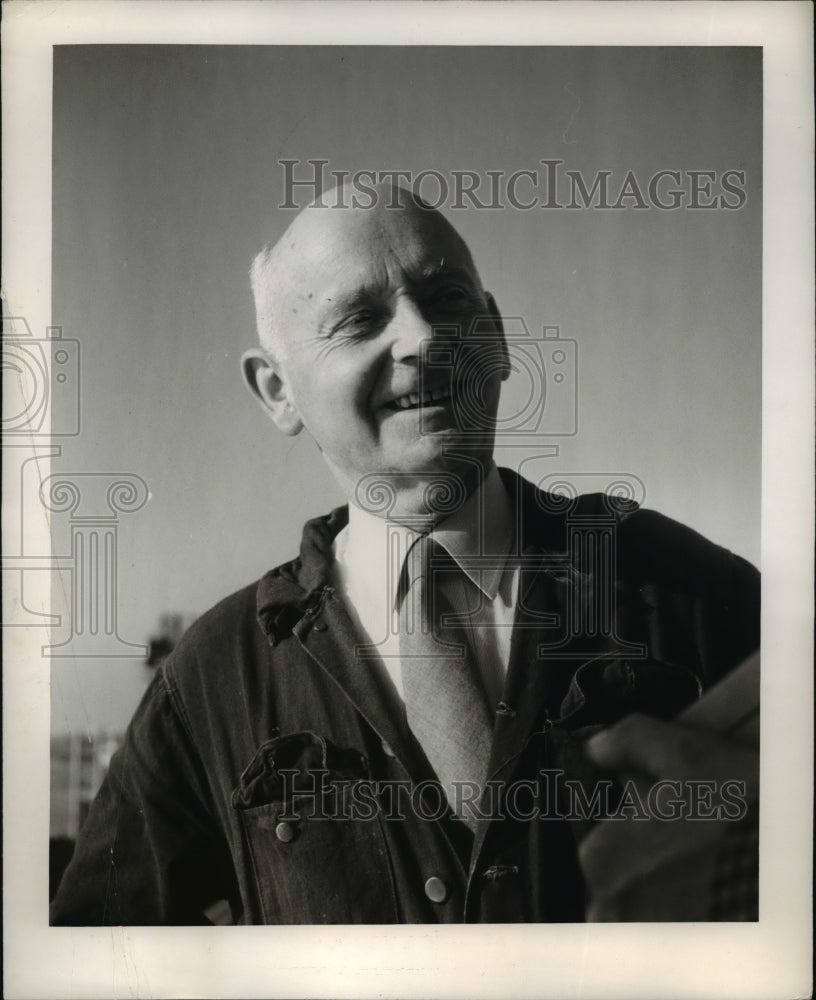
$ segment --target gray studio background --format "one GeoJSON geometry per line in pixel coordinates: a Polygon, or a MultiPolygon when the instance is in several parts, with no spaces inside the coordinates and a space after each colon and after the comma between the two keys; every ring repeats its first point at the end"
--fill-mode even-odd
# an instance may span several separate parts
{"type": "MultiPolygon", "coordinates": [[[[134,472],[148,483],[152,496],[144,509],[120,519],[118,630],[127,641],[146,643],[166,614],[195,615],[296,552],[302,522],[342,501],[310,441],[280,436],[240,383],[239,357],[255,336],[247,270],[254,252],[281,232],[294,213],[275,208],[284,198],[281,158],[328,158],[332,169],[536,170],[541,158],[559,158],[591,180],[598,170],[611,170],[619,183],[630,168],[644,184],[656,170],[745,170],[747,202],[740,211],[447,211],[473,250],[483,279],[505,313],[523,316],[532,331],[551,324],[578,343],[579,426],[573,438],[532,440],[528,449],[499,452],[501,462],[517,466],[544,443],[560,445],[550,470],[633,474],[646,484],[646,503],[757,562],[759,553],[761,348],[761,58],[758,50],[689,49],[266,48],[86,46],[55,48],[53,138],[53,322],[81,343],[81,435],[66,442],[51,472],[134,472]]],[[[52,733],[114,731],[123,728],[151,674],[141,659],[55,659],[52,674],[52,733]]],[[[55,546],[66,548],[67,518],[53,515],[55,546]]]]}

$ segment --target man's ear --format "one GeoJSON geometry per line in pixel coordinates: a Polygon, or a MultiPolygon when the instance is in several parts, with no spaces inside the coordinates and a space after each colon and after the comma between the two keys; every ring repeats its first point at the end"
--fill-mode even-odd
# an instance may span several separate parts
{"type": "Polygon", "coordinates": [[[495,300],[491,293],[486,291],[485,295],[490,314],[501,342],[502,354],[502,358],[501,377],[503,382],[508,379],[512,371],[504,331],[504,327],[502,317],[495,300]]]}
{"type": "Polygon", "coordinates": [[[286,385],[282,377],[279,364],[262,348],[252,348],[243,353],[241,361],[243,378],[249,389],[282,432],[291,436],[298,434],[303,428],[302,420],[288,396],[286,385]]]}

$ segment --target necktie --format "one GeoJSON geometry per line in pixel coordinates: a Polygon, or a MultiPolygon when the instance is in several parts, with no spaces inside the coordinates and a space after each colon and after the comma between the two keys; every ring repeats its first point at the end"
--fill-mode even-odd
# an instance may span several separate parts
{"type": "Polygon", "coordinates": [[[400,583],[400,658],[408,724],[422,746],[442,785],[455,812],[474,830],[476,825],[472,812],[462,805],[466,799],[479,799],[470,789],[457,793],[453,782],[473,782],[481,790],[486,779],[492,737],[493,719],[481,680],[473,662],[473,653],[466,626],[449,621],[454,609],[438,584],[451,573],[460,577],[451,581],[451,586],[462,585],[462,572],[446,551],[427,534],[417,540],[407,554],[400,583]]]}

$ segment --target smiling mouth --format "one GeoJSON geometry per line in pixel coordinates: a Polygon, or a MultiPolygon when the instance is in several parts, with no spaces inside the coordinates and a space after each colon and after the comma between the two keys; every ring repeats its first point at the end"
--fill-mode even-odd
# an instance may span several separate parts
{"type": "Polygon", "coordinates": [[[439,388],[418,393],[410,393],[393,400],[386,404],[387,408],[393,411],[398,411],[414,409],[435,405],[443,404],[451,398],[450,388],[439,388]]]}

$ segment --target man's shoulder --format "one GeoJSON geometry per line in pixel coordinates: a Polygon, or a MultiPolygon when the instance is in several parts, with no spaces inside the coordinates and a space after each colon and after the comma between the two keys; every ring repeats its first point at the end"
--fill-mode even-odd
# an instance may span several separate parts
{"type": "Polygon", "coordinates": [[[223,598],[196,619],[190,626],[181,639],[174,653],[178,655],[200,654],[235,641],[235,637],[249,630],[254,625],[257,629],[256,614],[256,597],[258,585],[257,580],[223,598]]]}
{"type": "Polygon", "coordinates": [[[171,672],[175,677],[202,671],[225,673],[230,667],[245,667],[254,662],[269,644],[259,612],[270,589],[277,590],[282,601],[288,591],[293,599],[301,591],[296,582],[298,559],[293,559],[269,571],[262,577],[223,598],[196,619],[189,627],[179,641],[168,661],[171,672]]]}
{"type": "Polygon", "coordinates": [[[690,526],[652,509],[640,507],[622,520],[616,534],[616,555],[619,559],[621,572],[635,576],[662,577],[668,576],[680,583],[690,584],[703,578],[716,576],[758,584],[759,571],[747,560],[708,538],[690,526]]]}
{"type": "Polygon", "coordinates": [[[697,580],[706,572],[722,572],[750,578],[758,575],[756,569],[746,560],[704,536],[693,528],[659,512],[642,506],[635,500],[609,493],[548,492],[516,474],[501,470],[505,484],[517,500],[517,509],[525,536],[540,542],[544,548],[563,551],[580,546],[582,538],[590,540],[605,534],[619,572],[631,578],[669,578],[679,583],[697,580]]]}
{"type": "Polygon", "coordinates": [[[230,665],[245,670],[260,659],[267,660],[270,650],[285,636],[289,634],[295,621],[304,614],[315,594],[330,580],[333,538],[347,520],[346,508],[339,508],[325,515],[306,522],[302,536],[299,555],[269,570],[259,579],[224,598],[203,614],[190,626],[171,655],[170,665],[173,672],[205,669],[209,671],[230,665]]]}

